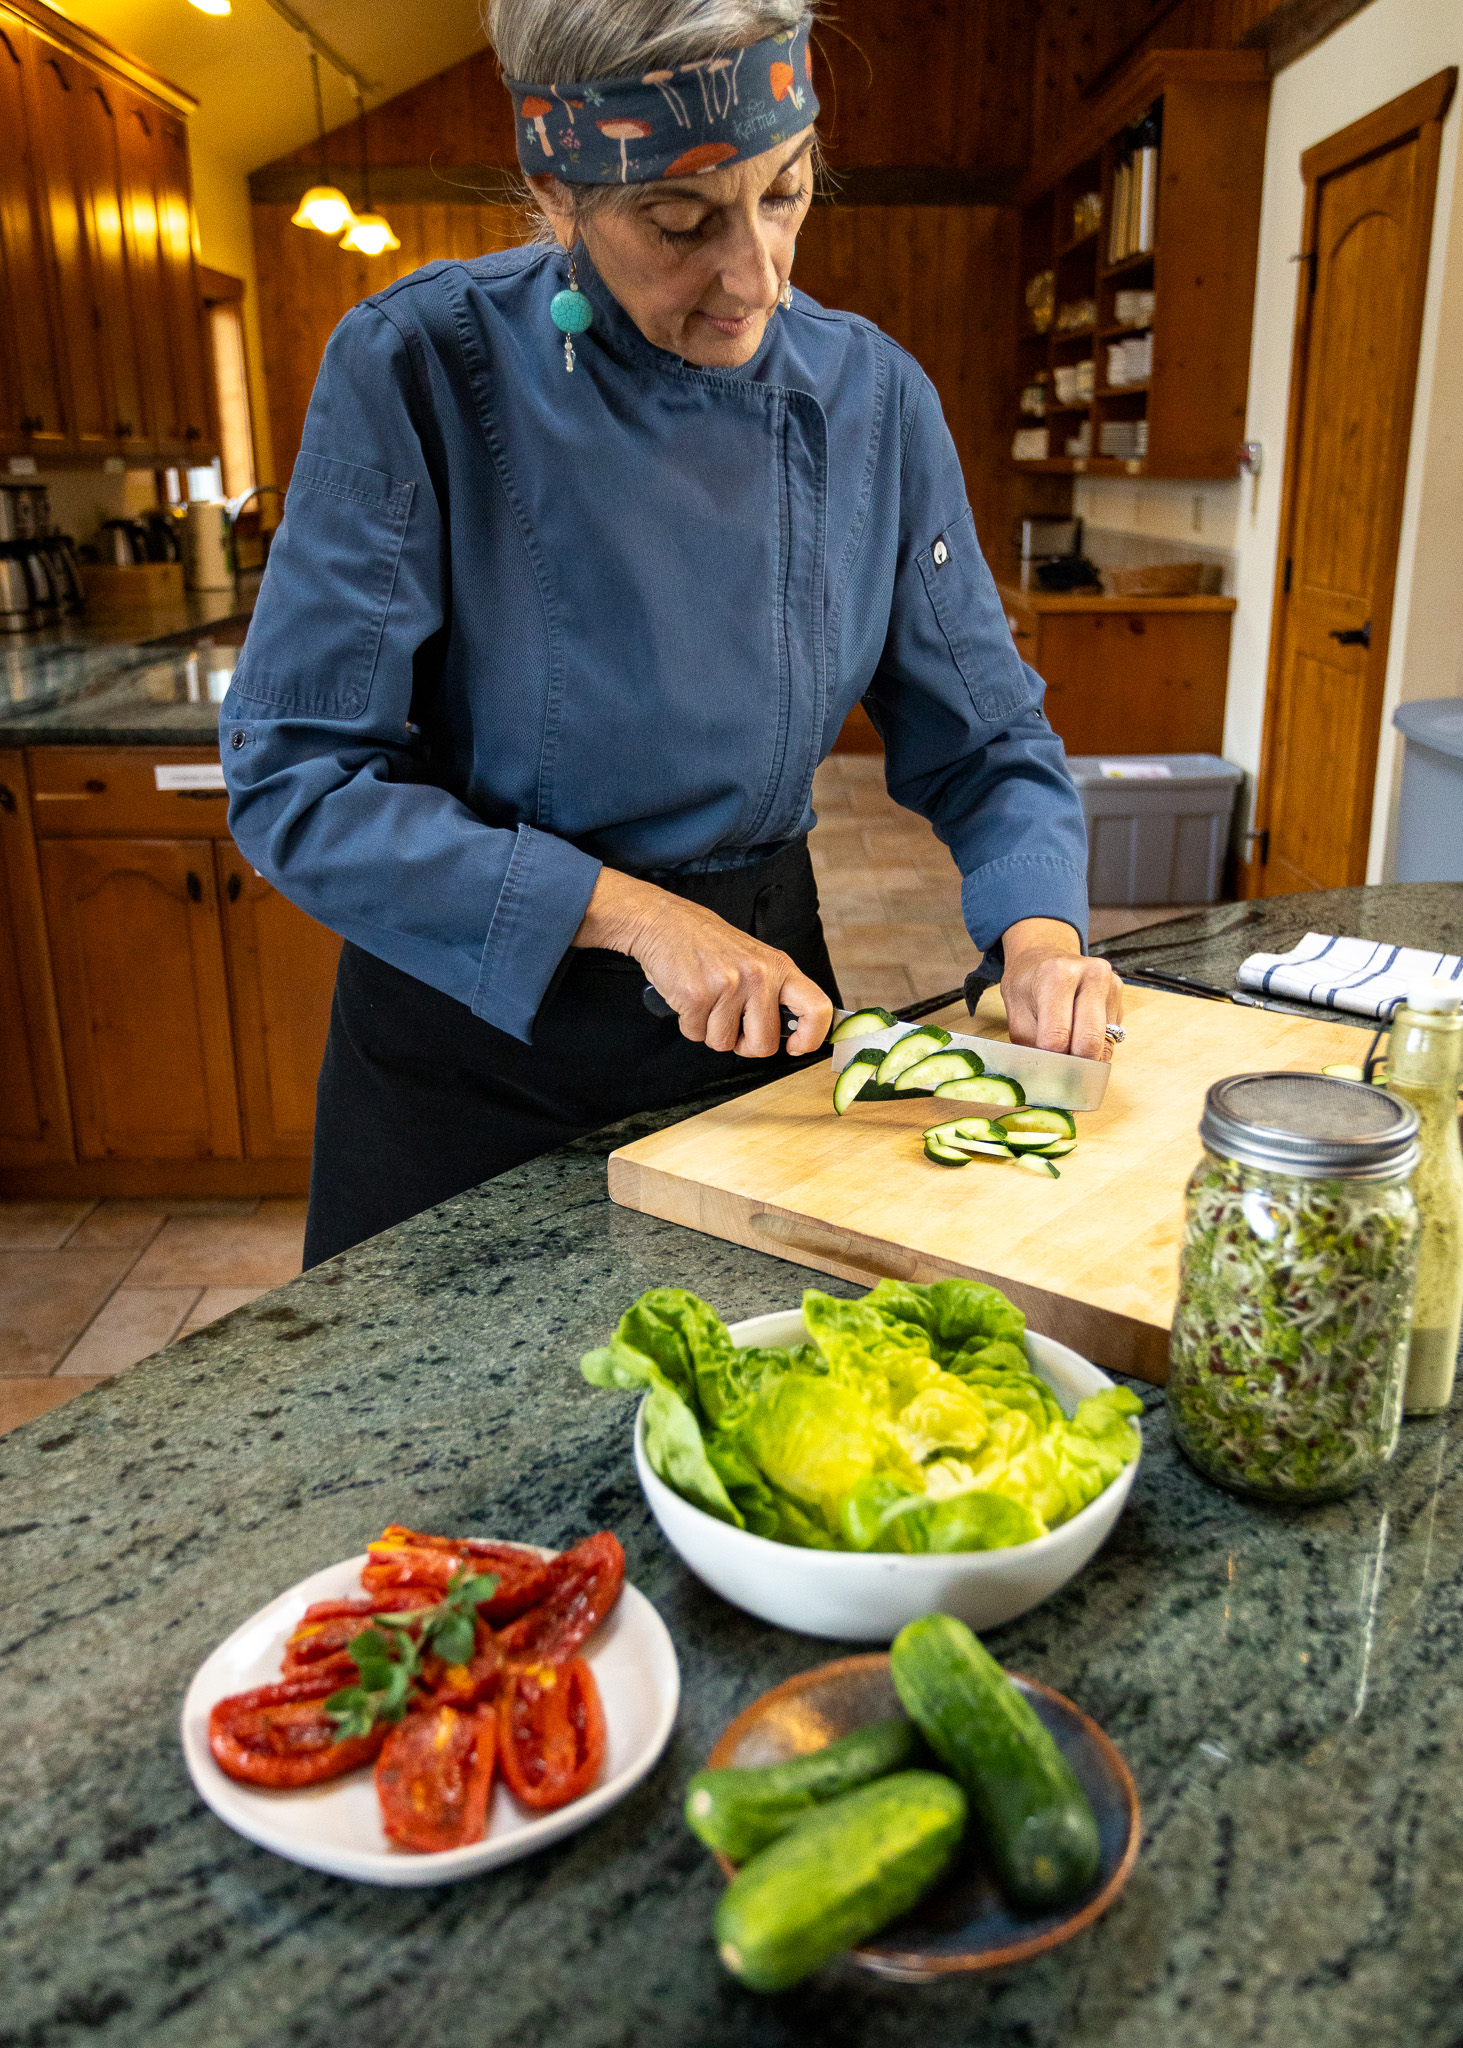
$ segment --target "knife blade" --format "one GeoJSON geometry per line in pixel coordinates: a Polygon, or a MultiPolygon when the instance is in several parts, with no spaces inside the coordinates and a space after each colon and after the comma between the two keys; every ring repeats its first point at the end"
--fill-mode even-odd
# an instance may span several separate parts
{"type": "MultiPolygon", "coordinates": [[[[1100,1107],[1112,1072],[1109,1064],[976,1035],[953,1032],[949,1036],[949,1048],[974,1052],[987,1072],[1019,1082],[1029,1103],[1078,1112],[1100,1107]]],[[[840,1041],[832,1046],[832,1070],[838,1074],[857,1050],[890,1046],[905,1033],[911,1019],[907,1017],[874,1033],[840,1041]]],[[[953,1114],[978,1113],[979,1105],[966,1105],[964,1110],[952,1102],[953,1114]]],[[[835,1011],[835,1022],[855,1013],[835,1011]]]]}

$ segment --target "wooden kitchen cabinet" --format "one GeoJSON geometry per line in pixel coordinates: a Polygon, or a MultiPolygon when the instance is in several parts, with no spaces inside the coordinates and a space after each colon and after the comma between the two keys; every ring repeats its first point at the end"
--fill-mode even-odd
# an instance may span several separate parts
{"type": "Polygon", "coordinates": [[[1018,652],[1046,681],[1045,713],[1070,755],[1145,753],[1220,753],[1222,745],[1233,599],[1219,596],[1135,600],[1100,596],[1059,596],[998,585],[1018,652]]]}
{"type": "Polygon", "coordinates": [[[0,1],[0,452],[198,462],[217,451],[210,348],[195,259],[186,116],[192,100],[96,35],[35,0],[0,1]],[[5,322],[25,333],[10,341],[5,322]]]}
{"type": "Polygon", "coordinates": [[[231,1159],[243,1156],[232,1041],[211,840],[62,839],[41,842],[39,859],[79,1159],[231,1159]]]}
{"type": "Polygon", "coordinates": [[[246,1155],[251,1158],[308,1158],[311,1150],[316,1082],[324,1049],[341,940],[272,889],[230,842],[217,842],[214,849],[230,990],[246,1155]]]}
{"type": "Polygon", "coordinates": [[[0,1167],[30,1167],[72,1158],[72,1136],[58,1020],[53,995],[36,854],[23,760],[19,751],[0,751],[0,1077],[0,1167]]]}

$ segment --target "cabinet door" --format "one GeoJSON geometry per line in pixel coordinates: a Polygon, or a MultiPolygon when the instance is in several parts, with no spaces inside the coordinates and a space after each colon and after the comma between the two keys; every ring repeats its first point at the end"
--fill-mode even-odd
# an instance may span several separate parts
{"type": "Polygon", "coordinates": [[[211,840],[70,840],[40,842],[41,874],[79,1156],[84,1159],[196,1159],[241,1157],[239,1116],[211,840]]]}
{"type": "Polygon", "coordinates": [[[0,1165],[26,1166],[73,1158],[70,1120],[61,1057],[61,1044],[50,975],[46,931],[22,758],[19,752],[0,752],[0,1165]]]}
{"type": "Polygon", "coordinates": [[[65,442],[67,426],[53,284],[40,211],[43,173],[33,146],[25,75],[30,37],[9,18],[0,22],[0,439],[10,451],[43,454],[65,442]]]}
{"type": "Polygon", "coordinates": [[[182,398],[174,366],[161,200],[163,143],[161,110],[137,95],[117,87],[116,103],[122,213],[134,327],[140,351],[140,366],[156,449],[165,456],[179,456],[189,452],[182,398]]]}
{"type": "Polygon", "coordinates": [[[248,1158],[309,1156],[311,1146],[317,1081],[328,1025],[341,939],[303,913],[262,879],[232,844],[219,843],[216,848],[246,1150],[248,1158]]]}
{"type": "Polygon", "coordinates": [[[164,290],[175,382],[184,434],[193,461],[214,452],[217,444],[211,351],[193,247],[191,186],[186,125],[177,115],[156,113],[158,200],[164,290]]]}
{"type": "Polygon", "coordinates": [[[1045,713],[1070,755],[1096,755],[1129,753],[1139,735],[1143,749],[1152,753],[1219,752],[1222,744],[1231,616],[1226,612],[1076,612],[1041,615],[1036,654],[1023,652],[1046,681],[1045,713]]]}

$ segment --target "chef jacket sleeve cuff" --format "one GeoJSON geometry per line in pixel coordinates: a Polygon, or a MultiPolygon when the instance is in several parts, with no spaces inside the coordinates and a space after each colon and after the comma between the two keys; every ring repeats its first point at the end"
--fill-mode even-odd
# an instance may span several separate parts
{"type": "Polygon", "coordinates": [[[1061,858],[1046,856],[1017,856],[986,863],[964,876],[962,884],[962,914],[973,943],[988,955],[1006,930],[1020,920],[1038,917],[1069,923],[1086,951],[1088,922],[1086,871],[1061,858]]]}
{"type": "Polygon", "coordinates": [[[532,1023],[583,918],[603,864],[563,839],[521,824],[483,950],[481,967],[471,1004],[474,1015],[525,1043],[532,1043],[532,1023]]]}

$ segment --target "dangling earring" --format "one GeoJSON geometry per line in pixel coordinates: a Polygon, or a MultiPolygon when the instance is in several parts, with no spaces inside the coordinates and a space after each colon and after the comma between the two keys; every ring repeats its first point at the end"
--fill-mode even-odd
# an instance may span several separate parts
{"type": "Polygon", "coordinates": [[[791,309],[793,301],[793,293],[790,279],[784,281],[779,296],[779,303],[784,311],[791,309]]]}
{"type": "Polygon", "coordinates": [[[575,257],[570,251],[567,288],[555,294],[550,303],[550,316],[557,329],[564,334],[565,372],[572,373],[576,365],[572,336],[586,332],[592,326],[594,307],[578,287],[575,257]]]}

